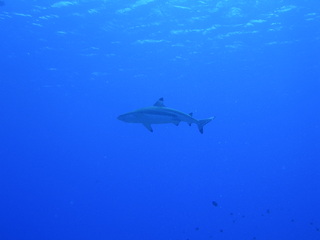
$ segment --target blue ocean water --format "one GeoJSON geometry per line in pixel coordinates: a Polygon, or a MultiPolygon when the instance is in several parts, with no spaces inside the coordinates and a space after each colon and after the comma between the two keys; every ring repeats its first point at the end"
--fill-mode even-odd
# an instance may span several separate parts
{"type": "Polygon", "coordinates": [[[0,11],[0,240],[101,240],[189,240],[218,239],[225,240],[320,239],[320,80],[320,2],[316,0],[207,0],[196,1],[176,0],[161,1],[157,0],[66,0],[0,0],[0,11]],[[127,124],[116,119],[118,115],[141,107],[150,106],[162,96],[166,105],[187,113],[192,112],[194,117],[199,119],[215,116],[214,120],[204,127],[204,134],[200,134],[196,126],[166,124],[154,125],[152,134],[140,124],[127,124]]]}

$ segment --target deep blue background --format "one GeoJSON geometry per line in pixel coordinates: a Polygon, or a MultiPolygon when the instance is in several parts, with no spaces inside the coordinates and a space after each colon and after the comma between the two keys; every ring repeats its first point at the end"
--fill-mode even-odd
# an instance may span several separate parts
{"type": "Polygon", "coordinates": [[[320,240],[320,109],[320,2],[315,0],[296,1],[238,0],[200,1],[158,0],[122,1],[83,0],[66,2],[6,0],[0,11],[0,240],[107,239],[117,240],[208,239],[301,239],[320,240]],[[188,113],[193,111],[195,118],[217,117],[205,127],[203,135],[193,126],[156,125],[152,134],[142,126],[120,122],[115,118],[120,114],[142,107],[151,105],[160,97],[164,97],[166,105],[188,113]]]}

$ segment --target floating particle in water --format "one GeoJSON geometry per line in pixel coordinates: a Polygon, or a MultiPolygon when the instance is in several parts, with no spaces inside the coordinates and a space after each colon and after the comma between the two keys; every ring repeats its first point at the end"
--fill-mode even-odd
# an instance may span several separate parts
{"type": "Polygon", "coordinates": [[[320,230],[320,228],[315,228],[317,229],[315,230],[319,232],[320,230]]]}
{"type": "Polygon", "coordinates": [[[267,209],[266,212],[268,214],[270,214],[270,209],[267,209]]]}
{"type": "Polygon", "coordinates": [[[218,206],[218,203],[216,201],[212,201],[212,205],[216,207],[218,206]]]}
{"type": "Polygon", "coordinates": [[[222,229],[220,229],[220,233],[223,233],[224,230],[222,229]]]}
{"type": "Polygon", "coordinates": [[[201,228],[197,227],[195,229],[196,231],[200,231],[198,230],[201,228]]]}
{"type": "Polygon", "coordinates": [[[293,219],[291,219],[291,222],[295,222],[295,220],[293,219]]]}

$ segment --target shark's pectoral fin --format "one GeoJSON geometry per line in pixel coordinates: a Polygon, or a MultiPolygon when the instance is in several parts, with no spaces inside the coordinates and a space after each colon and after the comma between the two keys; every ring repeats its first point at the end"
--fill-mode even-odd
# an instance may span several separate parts
{"type": "Polygon", "coordinates": [[[151,126],[151,124],[145,123],[142,124],[151,132],[153,132],[153,130],[151,126]]]}

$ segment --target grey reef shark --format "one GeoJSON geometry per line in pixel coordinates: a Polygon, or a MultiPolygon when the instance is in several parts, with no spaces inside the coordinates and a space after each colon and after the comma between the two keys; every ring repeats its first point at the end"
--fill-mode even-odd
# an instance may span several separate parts
{"type": "Polygon", "coordinates": [[[171,108],[166,107],[164,104],[164,99],[160,98],[153,106],[137,109],[137,110],[120,115],[117,119],[128,123],[140,123],[144,125],[150,132],[154,132],[153,131],[151,124],[160,124],[171,123],[178,126],[180,122],[186,122],[190,127],[193,123],[197,125],[199,130],[202,135],[203,131],[203,127],[212,120],[214,119],[214,117],[206,118],[208,119],[198,120],[194,118],[192,113],[188,114],[182,112],[171,108]]]}

